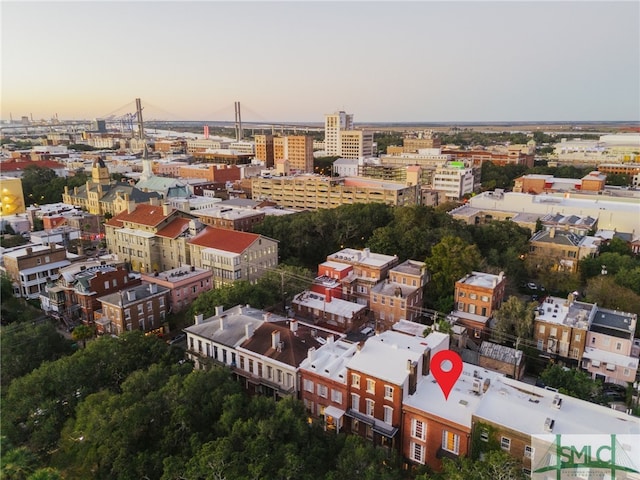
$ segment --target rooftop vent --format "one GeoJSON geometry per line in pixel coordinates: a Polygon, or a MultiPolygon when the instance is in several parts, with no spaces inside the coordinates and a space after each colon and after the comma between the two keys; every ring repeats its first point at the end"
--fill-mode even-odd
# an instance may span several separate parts
{"type": "Polygon", "coordinates": [[[562,403],[562,399],[559,395],[555,395],[553,400],[552,403],[553,406],[558,409],[560,408],[562,403]]]}
{"type": "Polygon", "coordinates": [[[548,417],[547,417],[545,421],[544,426],[545,431],[551,432],[553,429],[554,424],[554,420],[548,417]]]}

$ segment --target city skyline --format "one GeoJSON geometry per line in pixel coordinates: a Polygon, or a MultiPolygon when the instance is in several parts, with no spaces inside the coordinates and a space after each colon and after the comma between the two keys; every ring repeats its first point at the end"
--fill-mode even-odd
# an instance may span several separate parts
{"type": "Polygon", "coordinates": [[[356,122],[640,121],[640,4],[634,2],[300,2],[131,1],[127,2],[2,2],[2,120],[31,116],[36,120],[57,117],[61,120],[101,118],[135,111],[134,98],[142,98],[146,118],[162,120],[233,120],[235,100],[242,103],[243,121],[322,122],[324,115],[341,109],[353,114],[356,122]]]}

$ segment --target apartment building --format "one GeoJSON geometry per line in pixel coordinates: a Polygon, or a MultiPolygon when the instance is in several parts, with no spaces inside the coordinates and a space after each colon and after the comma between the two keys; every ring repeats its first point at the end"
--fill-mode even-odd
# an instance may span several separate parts
{"type": "Polygon", "coordinates": [[[590,374],[592,378],[601,380],[605,382],[620,384],[624,386],[635,381],[639,362],[638,355],[634,355],[633,348],[634,336],[637,320],[637,314],[601,308],[596,306],[597,311],[593,317],[589,330],[586,335],[585,351],[582,360],[582,367],[590,374]]]}
{"type": "Polygon", "coordinates": [[[460,201],[465,195],[473,193],[475,185],[474,182],[474,172],[472,168],[468,167],[462,162],[457,162],[453,161],[444,165],[438,166],[433,174],[432,188],[437,191],[444,193],[445,198],[449,201],[460,201]]]}
{"type": "Polygon", "coordinates": [[[186,152],[189,154],[193,154],[199,152],[203,152],[207,150],[213,150],[229,148],[230,142],[219,139],[205,138],[197,138],[193,139],[186,139],[186,152]]]}
{"type": "Polygon", "coordinates": [[[313,173],[313,141],[312,137],[303,135],[292,136],[276,137],[273,138],[274,162],[283,161],[287,161],[290,169],[297,173],[313,173]]]}
{"type": "Polygon", "coordinates": [[[213,271],[213,283],[215,288],[232,283],[239,280],[254,282],[271,269],[275,268],[278,264],[278,241],[257,234],[210,227],[207,226],[188,240],[190,264],[198,268],[209,269],[213,271]]]}
{"type": "Polygon", "coordinates": [[[255,159],[264,162],[266,168],[273,168],[274,164],[274,136],[270,134],[260,134],[254,136],[256,153],[255,154],[255,159]]]}
{"type": "Polygon", "coordinates": [[[107,247],[110,253],[116,254],[119,260],[127,262],[134,271],[145,272],[151,272],[171,269],[189,263],[189,250],[186,244],[187,236],[196,234],[202,226],[194,220],[194,216],[173,208],[167,204],[160,205],[154,202],[154,204],[131,205],[128,209],[115,216],[105,223],[105,235],[107,247]]]}
{"type": "Polygon", "coordinates": [[[141,280],[149,284],[153,283],[166,288],[170,290],[169,305],[169,311],[173,313],[179,312],[189,307],[192,302],[201,294],[210,290],[214,287],[212,280],[213,272],[208,269],[198,268],[187,265],[180,267],[152,274],[142,273],[141,280]]]}
{"type": "Polygon", "coordinates": [[[353,114],[348,114],[343,111],[338,111],[331,114],[325,114],[325,137],[324,142],[326,155],[331,156],[341,156],[341,144],[340,142],[341,132],[346,131],[353,130],[354,126],[353,121],[353,114]]]}
{"type": "Polygon", "coordinates": [[[361,250],[346,248],[327,256],[327,261],[350,266],[353,268],[344,276],[340,277],[340,282],[342,285],[342,299],[368,306],[372,288],[381,281],[386,280],[389,271],[399,263],[398,257],[371,252],[368,248],[361,250]]]}
{"type": "Polygon", "coordinates": [[[184,165],[179,168],[179,176],[183,178],[194,178],[201,179],[208,182],[222,182],[222,183],[238,181],[242,178],[242,169],[236,165],[232,164],[196,164],[192,165],[184,165]]]}
{"type": "Polygon", "coordinates": [[[168,310],[170,292],[168,288],[154,284],[143,284],[98,298],[102,309],[94,311],[94,320],[98,333],[119,335],[126,331],[139,330],[146,333],[160,335],[169,332],[169,327],[166,317],[168,310]]]}
{"type": "Polygon", "coordinates": [[[28,246],[3,253],[3,269],[11,280],[19,296],[30,299],[34,299],[45,293],[48,282],[55,282],[59,277],[59,270],[71,264],[67,257],[67,253],[64,247],[52,243],[48,245],[34,245],[28,246]]]}
{"type": "Polygon", "coordinates": [[[389,330],[393,324],[400,320],[414,321],[421,317],[422,313],[423,292],[428,280],[428,275],[425,263],[413,260],[408,260],[389,270],[386,280],[380,281],[370,289],[369,307],[376,326],[375,331],[389,330]]]}
{"type": "Polygon", "coordinates": [[[581,236],[569,231],[558,231],[554,226],[547,230],[542,230],[534,234],[529,241],[529,248],[528,261],[540,268],[545,268],[559,271],[576,272],[578,267],[578,262],[584,258],[594,256],[599,252],[600,239],[590,236],[581,236]]]}
{"type": "Polygon", "coordinates": [[[370,157],[374,155],[373,146],[373,132],[364,130],[346,130],[340,132],[340,155],[342,158],[355,159],[361,159],[366,157],[370,157]]]}
{"type": "MultiPolygon", "coordinates": [[[[295,314],[296,318],[307,320],[311,323],[342,333],[347,333],[358,330],[363,327],[368,319],[366,306],[350,301],[343,300],[339,298],[333,297],[330,291],[323,293],[317,293],[313,291],[304,291],[295,295],[291,302],[291,306],[295,314]]],[[[340,284],[336,281],[326,281],[327,289],[331,288],[335,285],[339,290],[340,284]]]]}
{"type": "Polygon", "coordinates": [[[578,365],[582,358],[585,350],[587,333],[591,322],[597,311],[596,305],[575,301],[572,293],[567,299],[549,296],[545,298],[536,312],[534,323],[534,340],[536,341],[538,350],[545,352],[552,359],[560,358],[570,365],[578,365]]]}
{"type": "Polygon", "coordinates": [[[456,319],[456,323],[466,327],[474,340],[478,342],[489,337],[488,321],[495,311],[500,308],[504,299],[506,284],[506,278],[503,272],[497,275],[474,271],[456,282],[454,295],[455,305],[451,316],[456,319]]]}
{"type": "Polygon", "coordinates": [[[403,183],[386,182],[361,178],[333,178],[310,175],[267,178],[253,178],[251,184],[252,198],[258,200],[269,200],[283,207],[302,210],[315,210],[321,208],[334,208],[344,204],[365,203],[382,203],[395,206],[417,205],[419,198],[418,186],[412,185],[408,186],[403,183]]]}

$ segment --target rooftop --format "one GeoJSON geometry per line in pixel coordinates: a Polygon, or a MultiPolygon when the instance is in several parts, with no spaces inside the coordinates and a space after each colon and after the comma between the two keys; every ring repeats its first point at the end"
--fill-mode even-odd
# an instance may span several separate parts
{"type": "Polygon", "coordinates": [[[292,302],[312,309],[336,315],[345,318],[350,318],[356,313],[366,309],[367,306],[356,303],[336,298],[331,298],[327,299],[325,295],[309,291],[305,291],[295,296],[292,302]]]}
{"type": "Polygon", "coordinates": [[[536,312],[536,321],[543,321],[549,323],[569,326],[582,329],[588,329],[591,318],[595,315],[596,311],[595,305],[583,302],[579,302],[567,299],[549,296],[545,298],[536,312]]]}
{"type": "Polygon", "coordinates": [[[327,257],[327,261],[333,261],[339,263],[342,261],[342,263],[347,262],[354,264],[360,264],[380,268],[388,265],[390,266],[394,261],[398,261],[398,257],[370,252],[370,249],[356,250],[358,249],[345,248],[327,257]]]}
{"type": "Polygon", "coordinates": [[[407,370],[407,361],[416,362],[421,362],[423,354],[427,349],[431,349],[433,354],[442,349],[447,349],[448,345],[441,344],[436,347],[431,343],[438,339],[434,338],[430,340],[394,331],[389,330],[368,338],[361,350],[357,352],[348,364],[348,368],[389,382],[395,385],[403,385],[409,374],[407,370]]]}
{"type": "Polygon", "coordinates": [[[300,365],[300,369],[308,370],[316,374],[341,383],[346,384],[347,369],[346,367],[347,363],[355,354],[357,350],[358,344],[339,339],[335,341],[330,341],[316,349],[316,348],[309,349],[307,357],[300,365]]]}
{"type": "Polygon", "coordinates": [[[498,283],[502,282],[505,278],[503,271],[498,275],[481,272],[472,271],[472,273],[467,275],[458,281],[457,283],[479,287],[483,288],[492,289],[496,287],[498,283]]]}
{"type": "Polygon", "coordinates": [[[242,253],[261,237],[259,235],[250,233],[211,227],[207,226],[189,241],[190,244],[196,245],[207,248],[210,248],[237,253],[242,253]]]}
{"type": "Polygon", "coordinates": [[[206,319],[199,323],[190,326],[184,329],[184,332],[209,340],[219,344],[231,347],[235,347],[239,345],[248,338],[247,333],[258,328],[263,322],[268,321],[268,316],[264,311],[247,306],[239,305],[234,307],[206,319]]]}

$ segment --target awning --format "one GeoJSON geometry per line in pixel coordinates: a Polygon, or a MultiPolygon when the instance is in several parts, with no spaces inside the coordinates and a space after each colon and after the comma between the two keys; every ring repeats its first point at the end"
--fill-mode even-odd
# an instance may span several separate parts
{"type": "Polygon", "coordinates": [[[329,415],[335,419],[340,419],[345,415],[345,411],[332,406],[328,406],[324,408],[324,414],[326,419],[329,415]]]}
{"type": "Polygon", "coordinates": [[[397,432],[398,432],[398,428],[380,421],[375,421],[373,428],[373,431],[380,434],[390,438],[394,437],[397,432]]]}

